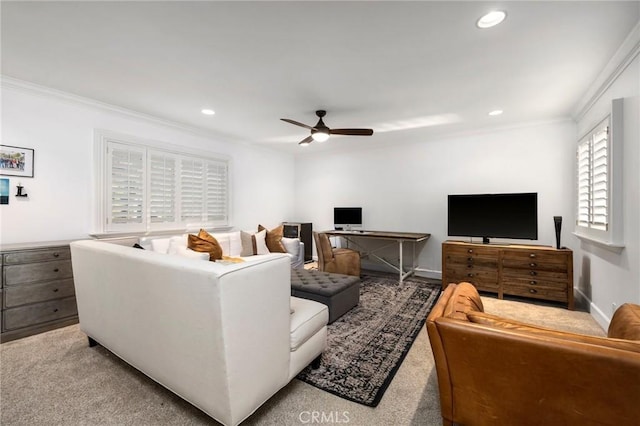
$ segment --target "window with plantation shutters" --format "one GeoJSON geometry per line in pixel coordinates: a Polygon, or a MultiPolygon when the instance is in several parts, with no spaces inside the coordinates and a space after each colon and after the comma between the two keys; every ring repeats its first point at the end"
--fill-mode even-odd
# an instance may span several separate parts
{"type": "Polygon", "coordinates": [[[143,232],[158,230],[196,229],[200,227],[228,226],[229,194],[228,160],[187,153],[176,152],[120,140],[110,140],[106,138],[102,144],[104,150],[102,173],[105,184],[99,191],[103,194],[104,200],[101,204],[105,210],[102,215],[103,231],[110,232],[128,231],[143,232]]]}
{"type": "Polygon", "coordinates": [[[584,241],[614,252],[619,252],[624,248],[623,191],[623,137],[624,133],[623,112],[624,99],[612,99],[610,115],[589,131],[578,143],[576,154],[576,223],[574,235],[584,241]]]}
{"type": "Polygon", "coordinates": [[[577,226],[605,231],[609,228],[609,163],[608,159],[609,153],[609,131],[608,120],[602,123],[584,139],[579,143],[577,151],[577,202],[577,226]]]}

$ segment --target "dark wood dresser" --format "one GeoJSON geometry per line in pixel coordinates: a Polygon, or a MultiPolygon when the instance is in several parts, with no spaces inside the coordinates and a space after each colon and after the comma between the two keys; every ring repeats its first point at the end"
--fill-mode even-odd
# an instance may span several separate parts
{"type": "Polygon", "coordinates": [[[450,283],[468,281],[481,291],[497,293],[500,299],[505,295],[519,296],[565,303],[569,310],[574,308],[573,281],[573,252],[569,249],[557,249],[548,246],[481,244],[452,241],[447,241],[442,244],[442,278],[443,288],[450,283]]]}
{"type": "Polygon", "coordinates": [[[0,342],[6,342],[53,329],[77,323],[78,319],[69,242],[58,242],[4,245],[0,249],[0,261],[2,269],[0,288],[2,306],[0,320],[0,342]]]}

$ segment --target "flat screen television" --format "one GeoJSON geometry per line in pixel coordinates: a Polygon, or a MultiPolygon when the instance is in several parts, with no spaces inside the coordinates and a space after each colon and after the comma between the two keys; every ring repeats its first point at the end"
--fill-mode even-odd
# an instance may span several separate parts
{"type": "Polygon", "coordinates": [[[362,207],[334,207],[334,227],[339,228],[346,227],[347,229],[354,225],[362,225],[362,207]]]}
{"type": "Polygon", "coordinates": [[[500,194],[482,194],[448,195],[448,236],[482,237],[484,243],[488,243],[490,238],[525,239],[536,240],[538,236],[537,211],[537,193],[504,193],[500,194]]]}

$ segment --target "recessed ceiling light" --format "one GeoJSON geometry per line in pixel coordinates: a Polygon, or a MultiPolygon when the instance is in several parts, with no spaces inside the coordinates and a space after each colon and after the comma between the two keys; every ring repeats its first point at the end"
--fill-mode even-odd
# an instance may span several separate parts
{"type": "Polygon", "coordinates": [[[477,27],[484,29],[486,28],[490,28],[501,23],[506,17],[506,13],[503,11],[492,11],[478,19],[477,24],[476,22],[477,27]]]}
{"type": "Polygon", "coordinates": [[[497,116],[502,114],[503,112],[503,110],[494,110],[488,113],[490,114],[487,115],[493,116],[497,116]]]}
{"type": "Polygon", "coordinates": [[[215,113],[215,111],[210,109],[203,109],[201,110],[202,114],[209,115],[214,115],[215,113]]]}

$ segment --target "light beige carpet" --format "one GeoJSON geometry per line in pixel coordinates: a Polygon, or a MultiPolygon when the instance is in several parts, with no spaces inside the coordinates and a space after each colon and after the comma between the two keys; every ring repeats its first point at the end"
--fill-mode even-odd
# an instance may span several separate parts
{"type": "MultiPolygon", "coordinates": [[[[135,370],[101,347],[88,348],[85,334],[76,325],[0,345],[0,425],[194,425],[217,424],[214,420],[135,370]]],[[[295,379],[261,407],[243,425],[293,425],[310,424],[313,412],[353,425],[440,425],[438,393],[432,355],[424,326],[378,407],[371,408],[344,400],[295,379]]],[[[603,331],[588,313],[513,301],[505,301],[483,297],[487,312],[558,329],[594,335],[604,335],[603,331]]]]}

